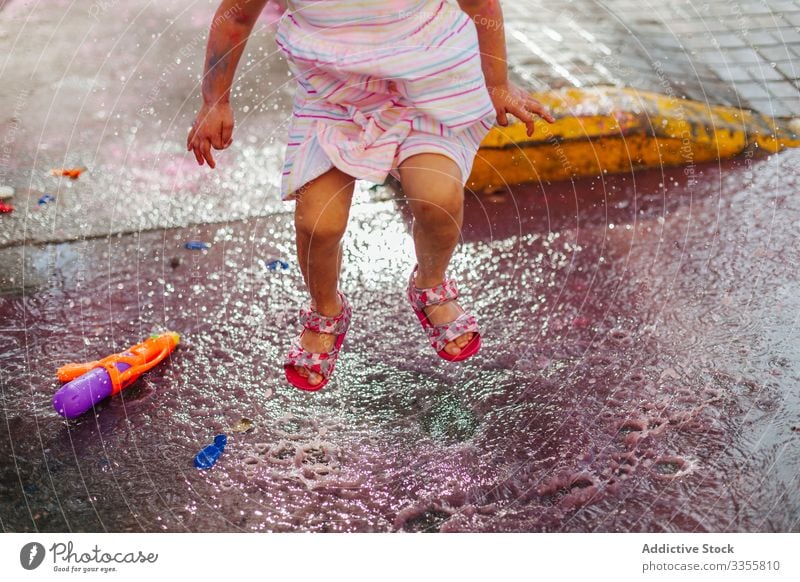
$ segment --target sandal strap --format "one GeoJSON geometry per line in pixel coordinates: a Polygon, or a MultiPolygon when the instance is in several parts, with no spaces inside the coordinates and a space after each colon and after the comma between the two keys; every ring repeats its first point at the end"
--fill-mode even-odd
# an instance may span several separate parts
{"type": "Polygon", "coordinates": [[[316,353],[305,350],[300,343],[300,336],[296,336],[292,346],[284,360],[284,366],[302,366],[321,375],[323,378],[328,379],[333,371],[333,367],[338,356],[338,350],[334,349],[326,353],[316,353]]]}
{"type": "Polygon", "coordinates": [[[447,344],[462,335],[469,332],[479,334],[479,328],[476,317],[472,314],[466,313],[462,313],[458,318],[453,321],[447,323],[434,325],[426,328],[429,340],[431,344],[437,352],[443,350],[447,344]]]}
{"type": "Polygon", "coordinates": [[[352,308],[346,297],[341,291],[337,291],[342,303],[342,310],[338,315],[330,317],[322,315],[313,309],[311,305],[299,311],[299,318],[300,322],[304,328],[319,333],[324,333],[338,335],[346,332],[349,327],[352,314],[352,308]]]}
{"type": "Polygon", "coordinates": [[[448,301],[457,299],[459,295],[455,280],[446,278],[440,283],[430,288],[419,288],[415,286],[415,277],[418,267],[416,265],[410,276],[409,281],[408,290],[409,298],[415,307],[420,310],[428,306],[444,303],[448,301]]]}
{"type": "MultiPolygon", "coordinates": [[[[301,341],[302,333],[295,338],[292,346],[284,359],[284,366],[301,366],[319,374],[325,379],[329,378],[333,371],[335,363],[338,357],[339,351],[336,347],[328,352],[319,353],[311,352],[302,347],[301,341]]],[[[342,304],[342,311],[337,316],[331,317],[324,316],[312,309],[310,303],[307,308],[300,310],[300,320],[304,328],[320,333],[328,333],[338,335],[346,333],[349,327],[352,315],[352,308],[344,293],[338,291],[342,304]]]]}

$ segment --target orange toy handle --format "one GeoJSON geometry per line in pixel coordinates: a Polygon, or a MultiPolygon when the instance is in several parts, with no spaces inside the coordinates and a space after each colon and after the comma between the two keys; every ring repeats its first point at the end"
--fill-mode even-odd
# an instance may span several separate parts
{"type": "Polygon", "coordinates": [[[80,364],[74,363],[66,364],[60,367],[57,372],[59,381],[63,383],[71,381],[79,377],[100,365],[100,361],[94,361],[80,364]]]}
{"type": "Polygon", "coordinates": [[[156,366],[170,354],[179,342],[179,334],[172,332],[167,332],[160,335],[152,337],[122,353],[114,354],[101,360],[83,363],[73,363],[64,365],[58,369],[58,377],[61,382],[69,382],[95,368],[102,367],[108,372],[112,385],[112,397],[131,384],[142,374],[156,366]],[[118,370],[116,364],[120,362],[127,363],[130,367],[123,371],[118,370]]]}

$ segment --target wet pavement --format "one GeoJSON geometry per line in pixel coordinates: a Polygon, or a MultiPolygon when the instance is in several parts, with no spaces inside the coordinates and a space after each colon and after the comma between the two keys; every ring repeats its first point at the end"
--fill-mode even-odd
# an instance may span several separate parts
{"type": "Polygon", "coordinates": [[[279,199],[278,190],[287,119],[293,87],[285,61],[277,54],[273,33],[274,12],[265,12],[240,67],[240,78],[234,98],[237,109],[235,147],[220,154],[217,171],[199,167],[185,148],[186,136],[200,102],[199,85],[208,30],[217,3],[77,2],[56,0],[48,11],[34,9],[31,2],[13,1],[0,12],[0,41],[11,49],[0,61],[3,145],[0,161],[0,183],[16,188],[15,213],[1,216],[0,246],[84,239],[111,234],[248,218],[288,209],[279,199]],[[82,167],[89,169],[76,181],[51,176],[51,168],[82,167]],[[43,206],[37,202],[47,193],[56,200],[43,206]]]}
{"type": "Polygon", "coordinates": [[[798,152],[697,167],[697,184],[689,183],[680,169],[516,189],[512,195],[468,199],[463,240],[451,267],[482,324],[486,347],[463,366],[440,361],[428,346],[402,293],[412,262],[409,213],[400,199],[355,207],[346,241],[342,286],[354,304],[354,321],[333,380],[321,393],[305,394],[286,385],[278,363],[298,328],[296,311],[304,300],[287,214],[240,222],[27,248],[41,280],[36,286],[0,299],[0,340],[5,347],[2,387],[4,417],[0,469],[2,528],[13,531],[759,531],[797,531],[800,515],[800,392],[800,351],[797,336],[798,152]],[[67,424],[51,411],[56,366],[71,360],[96,358],[165,328],[182,333],[182,342],[168,362],[93,413],[67,424]],[[244,416],[256,422],[253,433],[230,434],[227,449],[211,471],[193,469],[193,455],[244,416]],[[208,251],[188,251],[182,245],[189,238],[212,243],[208,251]],[[261,261],[286,259],[289,269],[268,270],[261,261]]]}
{"type": "MultiPolygon", "coordinates": [[[[202,48],[214,4],[52,2],[53,11],[32,10],[31,3],[11,0],[0,12],[0,41],[13,47],[0,65],[3,136],[0,183],[16,187],[15,213],[0,216],[0,396],[0,527],[7,531],[797,531],[800,523],[800,370],[798,260],[800,153],[793,151],[696,166],[689,176],[681,168],[524,187],[486,197],[468,193],[463,238],[451,269],[482,326],[486,343],[480,355],[459,366],[438,360],[403,297],[412,260],[409,213],[397,191],[360,184],[348,229],[342,286],[354,305],[354,321],[333,380],[320,394],[304,394],[286,385],[279,363],[298,327],[296,311],[307,300],[294,254],[291,206],[278,201],[279,166],[292,85],[270,35],[270,13],[250,43],[238,91],[236,142],[215,172],[197,167],[182,148],[196,103],[202,48]],[[67,424],[50,407],[59,364],[105,356],[167,328],[181,333],[183,341],[168,361],[93,413],[67,424]],[[219,432],[229,432],[228,447],[212,471],[194,470],[191,459],[219,432]],[[75,181],[50,175],[51,167],[86,165],[89,171],[75,181]],[[227,430],[244,416],[255,421],[253,432],[234,435],[227,430]],[[207,252],[184,249],[188,239],[211,243],[207,252]],[[285,272],[264,266],[276,257],[290,263],[285,272]],[[56,201],[38,204],[46,192],[56,201]]],[[[556,85],[558,68],[541,55],[547,68],[517,60],[516,70],[556,85]]],[[[511,53],[531,44],[512,32],[527,23],[508,1],[511,53]]],[[[569,72],[570,52],[546,50],[557,64],[569,72]]],[[[601,45],[585,42],[586,55],[601,45]]]]}

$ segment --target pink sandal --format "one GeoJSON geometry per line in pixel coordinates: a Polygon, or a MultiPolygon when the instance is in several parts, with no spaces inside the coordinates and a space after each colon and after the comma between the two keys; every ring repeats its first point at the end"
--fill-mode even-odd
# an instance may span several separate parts
{"type": "Polygon", "coordinates": [[[337,291],[342,303],[342,310],[339,315],[332,317],[325,316],[315,311],[310,305],[306,308],[300,310],[300,321],[305,329],[321,333],[336,334],[334,345],[330,352],[324,353],[314,353],[303,349],[300,339],[303,332],[295,338],[292,347],[284,360],[284,368],[286,377],[290,384],[302,390],[311,391],[317,391],[326,385],[333,371],[350,324],[353,309],[347,299],[341,291],[337,291]],[[294,366],[304,367],[319,374],[324,378],[319,384],[313,385],[309,383],[308,378],[301,376],[294,366]]]}
{"type": "Polygon", "coordinates": [[[448,361],[460,361],[468,358],[477,353],[481,346],[481,339],[475,315],[463,313],[454,321],[442,324],[433,324],[423,310],[424,307],[444,303],[458,298],[459,294],[454,280],[445,278],[443,282],[431,288],[420,289],[415,286],[415,276],[419,266],[415,266],[410,276],[407,291],[407,297],[430,341],[439,356],[448,361]],[[445,344],[468,332],[473,332],[474,336],[461,350],[456,356],[451,355],[444,350],[445,344]]]}

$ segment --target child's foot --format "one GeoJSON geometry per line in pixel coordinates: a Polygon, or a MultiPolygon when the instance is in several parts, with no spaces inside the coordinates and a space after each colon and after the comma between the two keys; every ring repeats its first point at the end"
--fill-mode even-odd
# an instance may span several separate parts
{"type": "MultiPolygon", "coordinates": [[[[431,322],[436,325],[451,322],[458,318],[464,311],[454,300],[441,304],[429,306],[423,309],[431,322]]],[[[460,353],[462,349],[472,340],[474,333],[468,332],[446,344],[444,349],[449,354],[454,356],[460,353]]]]}
{"type": "MultiPolygon", "coordinates": [[[[328,352],[333,348],[336,336],[334,334],[320,333],[304,328],[300,340],[302,347],[310,352],[317,353],[324,353],[328,352]]],[[[323,380],[323,376],[304,367],[299,366],[295,366],[295,370],[302,376],[308,379],[309,384],[316,386],[323,380]]],[[[330,317],[334,317],[338,315],[342,312],[343,306],[340,299],[337,296],[337,305],[331,310],[317,310],[323,315],[330,317]]]]}
{"type": "MultiPolygon", "coordinates": [[[[458,318],[464,311],[454,299],[441,304],[426,306],[423,310],[434,325],[448,323],[458,318]]],[[[444,350],[449,354],[453,356],[458,355],[461,351],[473,338],[475,334],[472,332],[468,332],[445,344],[444,350]]],[[[415,287],[420,288],[432,287],[439,283],[435,282],[429,285],[422,286],[415,279],[415,287]]]]}

